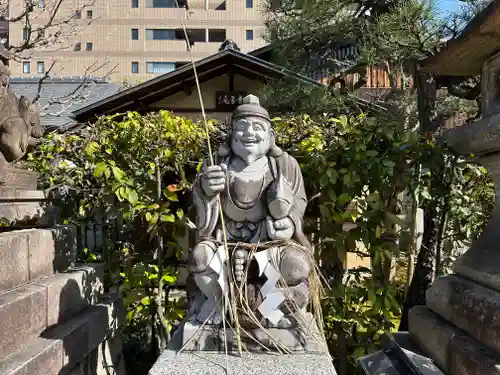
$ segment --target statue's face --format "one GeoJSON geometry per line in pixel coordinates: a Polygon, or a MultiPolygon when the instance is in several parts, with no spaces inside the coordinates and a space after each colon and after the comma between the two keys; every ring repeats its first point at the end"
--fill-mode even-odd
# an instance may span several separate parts
{"type": "Polygon", "coordinates": [[[235,121],[233,125],[231,145],[232,151],[238,156],[244,160],[251,161],[256,160],[265,155],[266,155],[271,145],[271,127],[270,122],[258,117],[245,117],[235,121]]]}

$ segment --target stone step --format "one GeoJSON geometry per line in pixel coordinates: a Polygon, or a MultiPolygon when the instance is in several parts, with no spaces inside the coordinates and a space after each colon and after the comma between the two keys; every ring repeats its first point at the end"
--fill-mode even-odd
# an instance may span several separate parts
{"type": "Polygon", "coordinates": [[[123,359],[121,355],[121,337],[118,329],[124,322],[124,313],[122,301],[116,294],[102,299],[99,304],[88,307],[79,314],[66,322],[58,325],[35,338],[3,360],[0,360],[0,375],[73,375],[77,374],[94,375],[98,374],[125,375],[124,371],[120,372],[118,370],[123,369],[123,359]],[[83,367],[87,368],[87,372],[81,372],[83,367]]]}
{"type": "Polygon", "coordinates": [[[35,190],[25,190],[2,188],[0,186],[0,221],[5,229],[6,226],[28,226],[49,227],[54,224],[55,212],[51,206],[43,191],[35,190]]]}
{"type": "Polygon", "coordinates": [[[98,298],[102,293],[102,283],[104,272],[104,264],[84,266],[51,276],[37,282],[13,290],[0,296],[0,359],[8,356],[49,327],[54,326],[76,315],[86,307],[96,302],[98,298]]]}
{"type": "Polygon", "coordinates": [[[500,342],[498,339],[500,332],[500,292],[493,290],[469,280],[456,275],[450,275],[438,278],[427,292],[427,307],[442,317],[455,326],[461,329],[496,353],[500,354],[500,342]]]}
{"type": "Polygon", "coordinates": [[[75,262],[77,250],[76,231],[75,226],[58,226],[51,229],[29,229],[0,233],[0,294],[15,288],[54,274],[56,272],[65,270],[75,262]]]}
{"type": "Polygon", "coordinates": [[[448,322],[435,313],[423,306],[411,308],[409,316],[409,331],[414,341],[416,342],[426,355],[433,359],[438,366],[448,375],[500,375],[500,356],[493,352],[458,328],[448,322]]]}

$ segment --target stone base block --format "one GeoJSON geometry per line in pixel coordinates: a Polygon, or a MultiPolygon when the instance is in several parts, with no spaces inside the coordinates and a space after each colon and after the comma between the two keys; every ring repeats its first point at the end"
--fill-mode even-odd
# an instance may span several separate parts
{"type": "Polygon", "coordinates": [[[85,362],[87,366],[85,375],[108,374],[125,375],[125,372],[117,372],[124,367],[118,363],[123,360],[121,356],[121,341],[117,338],[119,326],[123,323],[124,315],[123,306],[119,297],[115,296],[110,296],[96,305],[87,308],[79,314],[66,322],[58,325],[30,341],[24,346],[0,362],[0,374],[5,375],[66,375],[74,371],[81,370],[85,362]],[[98,353],[103,350],[102,345],[111,353],[100,362],[98,353]]]}
{"type": "MultiPolygon", "coordinates": [[[[300,328],[286,329],[270,328],[265,331],[262,329],[248,329],[241,333],[242,341],[245,348],[249,351],[255,352],[272,350],[276,351],[276,342],[295,352],[318,353],[328,353],[324,339],[321,336],[312,315],[307,313],[307,330],[300,328]]],[[[183,322],[175,334],[183,344],[184,349],[188,351],[207,351],[224,352],[224,348],[227,342],[229,351],[235,351],[237,346],[234,332],[230,328],[226,328],[225,333],[223,328],[206,325],[201,328],[189,322],[183,322]]]]}
{"type": "Polygon", "coordinates": [[[102,283],[104,272],[104,265],[96,265],[80,268],[52,276],[33,284],[19,288],[0,296],[0,359],[4,358],[14,352],[47,328],[67,320],[81,311],[86,307],[96,302],[102,292],[102,283]]]}
{"type": "Polygon", "coordinates": [[[174,350],[169,349],[163,353],[150,371],[149,375],[270,375],[337,375],[329,355],[297,353],[289,355],[258,353],[244,353],[241,358],[232,354],[201,352],[184,352],[178,353],[174,350]]]}
{"type": "Polygon", "coordinates": [[[463,330],[471,337],[476,339],[495,352],[500,354],[500,342],[497,337],[500,331],[500,292],[485,287],[467,279],[454,275],[437,278],[427,293],[427,307],[458,328],[463,330]]]}
{"type": "Polygon", "coordinates": [[[76,229],[72,226],[58,226],[52,229],[31,229],[0,233],[0,275],[0,294],[15,288],[51,275],[57,272],[66,270],[75,261],[77,252],[76,239],[76,229]]]}
{"type": "Polygon", "coordinates": [[[36,226],[41,227],[49,227],[54,225],[55,213],[43,191],[33,190],[29,190],[9,189],[0,187],[0,220],[4,226],[8,226],[12,225],[22,227],[36,226]]]}
{"type": "Polygon", "coordinates": [[[37,183],[38,177],[36,172],[15,168],[7,164],[6,165],[4,161],[0,161],[0,187],[21,189],[30,190],[35,190],[37,187],[37,183]]]}
{"type": "Polygon", "coordinates": [[[424,307],[414,307],[410,312],[409,320],[410,334],[426,355],[433,359],[438,366],[446,373],[452,375],[471,375],[475,374],[488,375],[500,375],[500,356],[487,348],[477,341],[433,312],[424,307]]]}

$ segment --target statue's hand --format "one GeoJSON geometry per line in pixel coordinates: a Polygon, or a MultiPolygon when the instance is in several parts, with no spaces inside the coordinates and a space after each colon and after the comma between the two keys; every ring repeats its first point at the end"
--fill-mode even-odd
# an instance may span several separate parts
{"type": "Polygon", "coordinates": [[[211,197],[223,191],[225,187],[226,181],[225,173],[221,166],[217,165],[206,167],[201,177],[201,186],[203,191],[207,196],[211,197]]]}
{"type": "Polygon", "coordinates": [[[289,240],[292,238],[295,229],[293,221],[288,217],[283,218],[275,221],[269,216],[267,219],[267,229],[268,235],[271,240],[289,240]]]}

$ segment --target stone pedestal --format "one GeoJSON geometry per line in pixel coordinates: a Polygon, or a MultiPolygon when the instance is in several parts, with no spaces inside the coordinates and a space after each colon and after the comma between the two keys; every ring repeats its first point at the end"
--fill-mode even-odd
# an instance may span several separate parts
{"type": "Polygon", "coordinates": [[[182,344],[181,335],[175,335],[168,348],[161,356],[150,371],[149,375],[224,375],[228,374],[237,375],[336,375],[331,359],[327,354],[315,353],[297,353],[282,355],[275,353],[271,354],[263,352],[246,352],[240,357],[236,355],[234,351],[229,351],[227,355],[222,351],[186,351],[178,352],[182,344]]]}
{"type": "Polygon", "coordinates": [[[168,348],[161,356],[151,370],[149,375],[195,375],[226,374],[226,367],[229,374],[262,375],[268,374],[299,375],[336,375],[326,344],[319,333],[311,314],[307,314],[311,325],[307,335],[300,329],[268,329],[266,334],[262,329],[254,329],[242,334],[244,352],[242,357],[237,356],[236,343],[233,331],[229,328],[225,330],[208,326],[201,328],[188,322],[183,322],[176,331],[168,348]],[[273,345],[269,334],[275,340],[286,346],[292,353],[288,354],[280,354],[273,345]]]}
{"type": "Polygon", "coordinates": [[[18,185],[28,189],[20,189],[11,185],[0,188],[0,217],[10,224],[1,226],[0,241],[0,375],[125,375],[124,362],[121,356],[121,338],[118,329],[124,319],[123,305],[118,295],[103,295],[102,281],[105,267],[101,264],[75,264],[76,254],[76,228],[69,226],[50,226],[53,221],[43,191],[36,191],[36,180],[18,185]]]}

